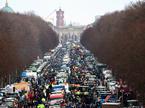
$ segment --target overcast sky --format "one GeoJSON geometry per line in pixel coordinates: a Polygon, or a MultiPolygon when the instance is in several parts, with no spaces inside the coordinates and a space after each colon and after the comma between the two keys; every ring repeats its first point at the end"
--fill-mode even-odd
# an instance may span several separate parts
{"type": "MultiPolygon", "coordinates": [[[[8,0],[10,8],[11,7],[16,12],[24,13],[25,12],[32,11],[36,14],[48,20],[50,20],[55,23],[56,18],[55,17],[55,12],[52,12],[56,9],[57,9],[61,8],[63,11],[64,9],[64,15],[66,24],[75,23],[77,23],[85,25],[91,23],[95,20],[95,16],[99,16],[109,12],[112,12],[117,10],[121,10],[125,8],[126,6],[130,4],[130,2],[135,2],[139,0],[8,0]]],[[[0,8],[2,8],[5,4],[5,0],[0,0],[0,8]]]]}

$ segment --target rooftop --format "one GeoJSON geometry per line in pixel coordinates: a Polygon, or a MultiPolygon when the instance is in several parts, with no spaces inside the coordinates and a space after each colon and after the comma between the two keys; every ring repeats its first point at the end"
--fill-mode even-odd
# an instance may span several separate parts
{"type": "Polygon", "coordinates": [[[3,12],[14,13],[13,9],[12,8],[8,6],[8,2],[6,1],[5,7],[4,7],[1,9],[3,12]]]}

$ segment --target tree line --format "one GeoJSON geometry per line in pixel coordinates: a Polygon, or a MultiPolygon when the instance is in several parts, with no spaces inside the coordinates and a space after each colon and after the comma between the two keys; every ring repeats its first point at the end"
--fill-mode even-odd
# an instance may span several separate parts
{"type": "Polygon", "coordinates": [[[129,84],[130,88],[137,92],[137,95],[139,99],[145,100],[145,76],[144,78],[145,72],[145,2],[143,1],[138,1],[140,2],[132,3],[123,10],[122,11],[118,11],[111,13],[107,13],[94,23],[92,27],[87,28],[82,35],[81,39],[81,43],[88,49],[92,51],[99,60],[100,61],[105,63],[108,64],[113,71],[115,76],[118,78],[122,78],[124,80],[129,84]]]}
{"type": "MultiPolygon", "coordinates": [[[[41,19],[40,17],[33,14],[23,14],[15,13],[17,14],[12,13],[8,13],[0,12],[0,75],[0,80],[6,83],[7,81],[8,83],[8,77],[10,74],[13,78],[14,77],[20,72],[33,62],[33,60],[37,58],[37,56],[43,57],[42,56],[43,54],[51,49],[53,49],[58,43],[58,39],[57,35],[48,24],[48,23],[41,19]]],[[[2,83],[1,87],[3,85],[2,83]]]]}

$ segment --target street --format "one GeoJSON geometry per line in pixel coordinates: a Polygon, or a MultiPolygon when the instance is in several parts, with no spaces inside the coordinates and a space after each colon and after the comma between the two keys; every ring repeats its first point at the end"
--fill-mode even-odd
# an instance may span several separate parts
{"type": "Polygon", "coordinates": [[[20,80],[3,88],[0,89],[0,101],[1,105],[0,108],[58,108],[119,108],[133,106],[137,106],[134,108],[139,108],[139,104],[135,97],[134,91],[129,90],[127,86],[124,82],[117,80],[113,74],[112,70],[108,68],[107,64],[100,63],[94,56],[91,52],[84,48],[79,42],[75,41],[67,41],[66,43],[60,44],[54,49],[46,53],[42,59],[39,58],[32,63],[27,69],[22,72],[20,76],[21,76],[20,80]]]}

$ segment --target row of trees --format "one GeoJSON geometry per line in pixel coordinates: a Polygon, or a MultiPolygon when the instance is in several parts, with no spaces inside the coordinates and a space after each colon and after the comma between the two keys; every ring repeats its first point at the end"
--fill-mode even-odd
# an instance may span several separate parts
{"type": "Polygon", "coordinates": [[[131,4],[127,7],[126,8],[125,10],[117,12],[107,14],[103,16],[97,21],[94,23],[93,27],[91,27],[85,30],[81,38],[81,42],[86,48],[90,50],[98,57],[99,61],[103,62],[109,65],[112,70],[113,70],[115,75],[119,78],[123,79],[129,84],[132,89],[137,91],[138,95],[140,98],[145,100],[145,76],[144,78],[145,72],[145,2],[136,2],[138,3],[131,4]]]}
{"type": "Polygon", "coordinates": [[[48,24],[39,17],[35,15],[31,14],[24,14],[26,15],[16,14],[6,13],[0,12],[0,72],[1,76],[0,74],[1,83],[3,79],[4,81],[2,82],[8,82],[8,75],[13,75],[13,78],[16,74],[16,71],[19,72],[21,71],[33,61],[37,56],[41,56],[46,52],[55,47],[58,43],[58,38],[56,34],[52,29],[52,28],[48,26],[48,24]]]}

